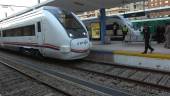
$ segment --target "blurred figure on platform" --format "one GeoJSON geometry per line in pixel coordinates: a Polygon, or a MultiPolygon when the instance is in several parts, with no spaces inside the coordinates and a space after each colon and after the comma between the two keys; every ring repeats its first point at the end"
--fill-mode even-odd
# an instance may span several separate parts
{"type": "Polygon", "coordinates": [[[166,27],[165,36],[165,48],[168,48],[169,50],[170,46],[170,23],[168,23],[166,27]]]}
{"type": "Polygon", "coordinates": [[[165,35],[165,27],[163,26],[157,26],[156,39],[157,43],[159,44],[164,42],[165,40],[164,33],[165,35]]]}
{"type": "Polygon", "coordinates": [[[125,39],[126,34],[127,36],[128,30],[128,29],[126,25],[125,24],[122,28],[123,38],[123,42],[125,39]]]}
{"type": "Polygon", "coordinates": [[[143,32],[144,34],[145,48],[144,52],[141,53],[143,54],[147,54],[148,49],[150,49],[150,53],[151,53],[155,50],[151,47],[150,43],[150,39],[151,35],[150,37],[151,34],[149,28],[150,27],[146,25],[148,24],[144,24],[143,32]]]}
{"type": "Polygon", "coordinates": [[[117,31],[119,27],[119,26],[115,21],[113,24],[113,35],[116,36],[117,36],[117,31]]]}

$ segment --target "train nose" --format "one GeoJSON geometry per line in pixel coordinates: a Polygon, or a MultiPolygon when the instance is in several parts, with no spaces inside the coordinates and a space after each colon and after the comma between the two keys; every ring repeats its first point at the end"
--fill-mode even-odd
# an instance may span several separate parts
{"type": "Polygon", "coordinates": [[[79,39],[75,39],[71,41],[71,50],[74,50],[77,51],[75,50],[80,51],[85,51],[89,50],[90,46],[90,42],[89,42],[88,38],[83,38],[79,39]]]}
{"type": "Polygon", "coordinates": [[[60,48],[60,52],[63,53],[69,53],[71,50],[70,46],[61,46],[60,48]]]}

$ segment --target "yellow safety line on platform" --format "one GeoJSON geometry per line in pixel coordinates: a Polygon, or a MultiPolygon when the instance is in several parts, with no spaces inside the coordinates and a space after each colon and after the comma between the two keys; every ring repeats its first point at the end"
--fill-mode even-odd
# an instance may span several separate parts
{"type": "Polygon", "coordinates": [[[165,59],[170,59],[170,54],[166,54],[156,53],[149,54],[151,53],[145,54],[140,53],[142,52],[127,51],[121,50],[116,50],[112,52],[114,53],[113,54],[123,55],[132,56],[144,57],[151,58],[165,59]]]}

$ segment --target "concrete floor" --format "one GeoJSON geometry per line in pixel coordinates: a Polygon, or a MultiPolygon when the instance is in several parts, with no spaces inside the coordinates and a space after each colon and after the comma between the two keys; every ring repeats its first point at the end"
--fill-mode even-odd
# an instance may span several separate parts
{"type": "MultiPolygon", "coordinates": [[[[94,50],[108,51],[121,50],[128,51],[143,52],[144,50],[144,42],[131,42],[127,43],[120,41],[112,41],[111,44],[101,44],[101,42],[99,41],[92,41],[92,45],[93,44],[91,49],[94,50]]],[[[151,42],[151,46],[155,49],[154,53],[166,54],[170,54],[170,49],[168,49],[164,48],[164,44],[158,44],[155,42],[151,42]]]]}

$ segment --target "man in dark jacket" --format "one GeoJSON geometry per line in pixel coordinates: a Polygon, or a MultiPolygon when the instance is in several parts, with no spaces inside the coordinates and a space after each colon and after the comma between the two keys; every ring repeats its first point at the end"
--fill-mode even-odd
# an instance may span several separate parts
{"type": "Polygon", "coordinates": [[[141,54],[147,54],[148,49],[150,49],[151,53],[155,50],[151,47],[149,40],[150,42],[150,35],[151,35],[149,31],[149,27],[145,24],[144,25],[143,31],[144,35],[145,45],[145,49],[143,53],[141,54]]]}

